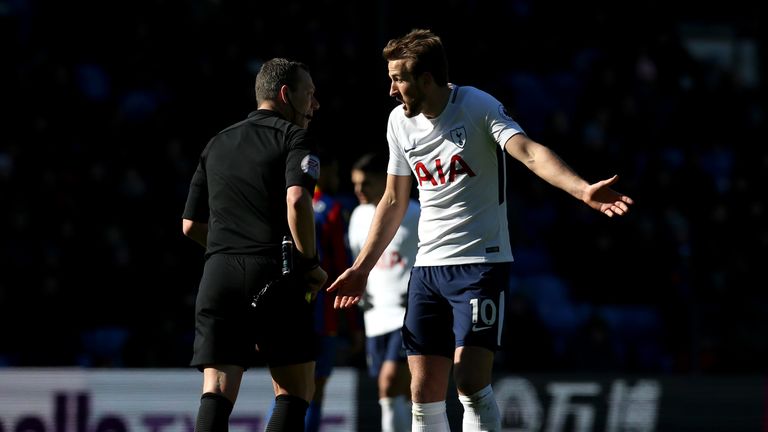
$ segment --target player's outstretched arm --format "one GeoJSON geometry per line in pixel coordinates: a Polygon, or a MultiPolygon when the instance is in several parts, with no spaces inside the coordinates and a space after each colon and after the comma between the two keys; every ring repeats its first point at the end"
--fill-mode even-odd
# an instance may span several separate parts
{"type": "Polygon", "coordinates": [[[327,288],[327,292],[338,291],[334,304],[334,309],[347,308],[357,304],[360,300],[366,287],[368,275],[385,249],[389,244],[399,228],[407,209],[410,197],[411,176],[397,176],[388,174],[385,192],[378,204],[365,242],[353,265],[343,273],[327,288]]]}
{"type": "Polygon", "coordinates": [[[635,203],[630,197],[613,190],[610,186],[618,181],[618,174],[612,177],[589,185],[585,190],[583,200],[586,204],[610,217],[617,215],[621,216],[626,214],[629,210],[629,206],[635,203]]]}
{"type": "Polygon", "coordinates": [[[626,214],[629,210],[629,206],[635,202],[629,197],[619,193],[609,187],[619,179],[617,175],[590,185],[564,162],[560,157],[547,147],[532,140],[523,134],[516,134],[505,143],[505,150],[512,156],[524,164],[538,176],[554,186],[567,192],[576,198],[581,200],[592,208],[601,212],[610,217],[626,214]]]}

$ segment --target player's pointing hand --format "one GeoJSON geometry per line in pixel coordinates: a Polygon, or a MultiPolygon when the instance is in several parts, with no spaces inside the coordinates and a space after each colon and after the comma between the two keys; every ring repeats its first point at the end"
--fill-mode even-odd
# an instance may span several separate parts
{"type": "Polygon", "coordinates": [[[338,291],[334,303],[334,309],[348,308],[358,304],[364,292],[367,283],[368,273],[358,269],[353,268],[349,268],[336,279],[327,289],[328,292],[338,291]]]}

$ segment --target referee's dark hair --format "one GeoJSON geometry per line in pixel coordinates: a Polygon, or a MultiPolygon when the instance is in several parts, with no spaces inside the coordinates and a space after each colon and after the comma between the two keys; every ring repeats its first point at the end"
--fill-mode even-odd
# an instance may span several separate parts
{"type": "Polygon", "coordinates": [[[304,63],[282,58],[273,58],[262,65],[256,77],[255,86],[255,94],[258,105],[264,100],[276,100],[283,84],[293,88],[298,83],[298,71],[302,69],[309,73],[309,67],[304,63]]]}

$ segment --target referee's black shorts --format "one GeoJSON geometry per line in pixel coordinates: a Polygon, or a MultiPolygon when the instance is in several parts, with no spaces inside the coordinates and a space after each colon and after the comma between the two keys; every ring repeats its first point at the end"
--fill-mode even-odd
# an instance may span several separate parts
{"type": "Polygon", "coordinates": [[[206,260],[196,300],[196,315],[194,351],[190,365],[201,370],[208,365],[240,365],[246,370],[257,362],[256,349],[269,366],[283,366],[316,360],[313,308],[305,299],[306,284],[296,282],[296,278],[280,278],[280,262],[276,259],[258,256],[215,254],[206,260]],[[251,305],[253,296],[271,281],[271,287],[260,300],[257,309],[251,305]]]}

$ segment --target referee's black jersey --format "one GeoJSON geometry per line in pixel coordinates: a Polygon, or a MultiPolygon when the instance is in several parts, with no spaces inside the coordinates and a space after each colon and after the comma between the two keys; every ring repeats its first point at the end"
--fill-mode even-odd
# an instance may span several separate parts
{"type": "Polygon", "coordinates": [[[289,233],[286,204],[286,188],[299,184],[312,193],[319,175],[319,163],[316,148],[305,130],[284,119],[279,113],[269,110],[258,110],[249,114],[248,118],[223,130],[211,139],[201,154],[198,166],[192,179],[184,211],[183,218],[208,224],[206,257],[216,253],[278,256],[282,236],[289,233]]]}

